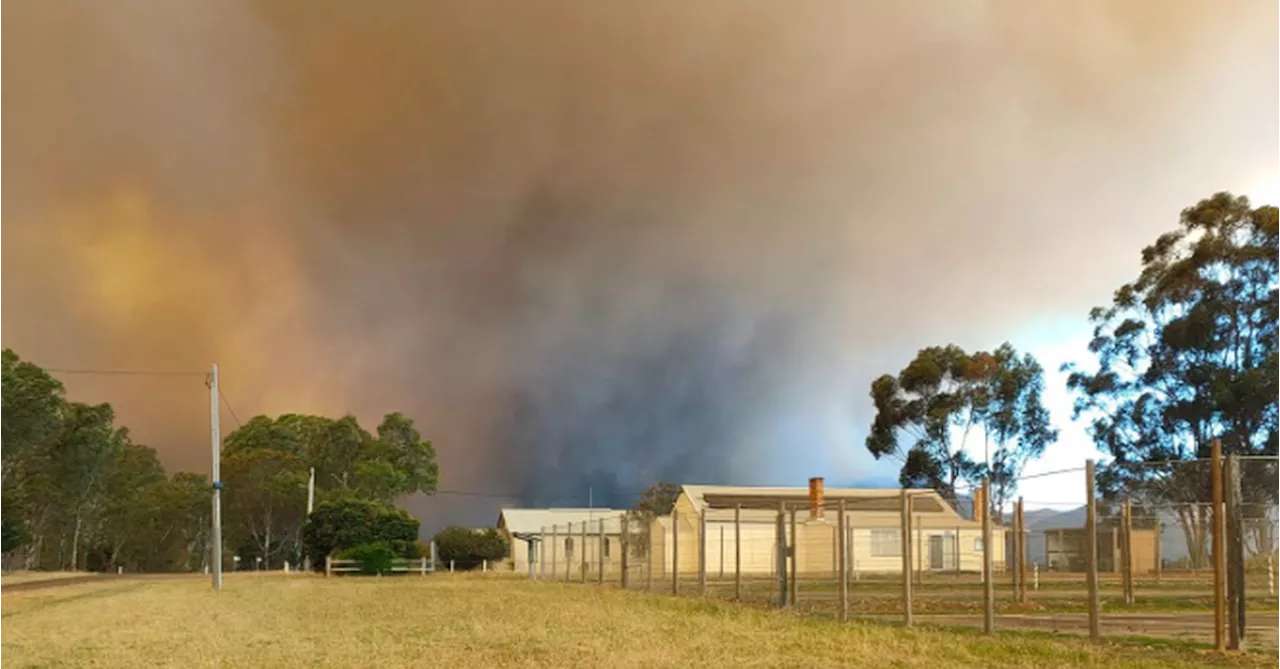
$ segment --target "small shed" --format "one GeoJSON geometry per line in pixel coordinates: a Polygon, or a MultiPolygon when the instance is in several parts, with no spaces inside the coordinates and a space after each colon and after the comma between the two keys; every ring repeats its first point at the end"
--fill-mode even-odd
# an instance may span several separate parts
{"type": "MultiPolygon", "coordinates": [[[[1076,572],[1086,572],[1087,539],[1088,534],[1085,528],[1076,527],[1043,528],[1046,568],[1051,571],[1076,572]]],[[[1131,530],[1132,544],[1131,566],[1134,574],[1154,573],[1159,555],[1159,533],[1154,529],[1136,529],[1131,530]]],[[[1118,573],[1123,562],[1122,553],[1122,530],[1117,527],[1098,527],[1097,535],[1098,572],[1118,573]]]]}

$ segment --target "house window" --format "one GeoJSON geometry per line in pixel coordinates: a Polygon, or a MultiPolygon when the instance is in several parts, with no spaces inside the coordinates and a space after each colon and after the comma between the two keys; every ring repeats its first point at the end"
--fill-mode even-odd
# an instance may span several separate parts
{"type": "Polygon", "coordinates": [[[983,545],[983,538],[974,538],[973,549],[976,552],[981,552],[984,550],[983,545]]]}
{"type": "Polygon", "coordinates": [[[873,530],[871,532],[871,556],[876,557],[886,557],[901,556],[901,537],[899,531],[891,529],[887,530],[873,530]]]}
{"type": "Polygon", "coordinates": [[[567,537],[564,542],[564,550],[567,557],[572,556],[573,552],[573,540],[571,537],[567,537]]]}
{"type": "Polygon", "coordinates": [[[610,541],[609,537],[604,539],[603,549],[604,557],[606,558],[610,557],[610,541]]]}

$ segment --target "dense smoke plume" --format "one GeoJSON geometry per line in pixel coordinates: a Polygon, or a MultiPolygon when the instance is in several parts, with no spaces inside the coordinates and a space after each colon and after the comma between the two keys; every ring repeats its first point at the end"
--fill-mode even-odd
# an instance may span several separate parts
{"type": "MultiPolygon", "coordinates": [[[[1178,209],[1218,189],[1243,189],[1277,164],[1276,3],[1134,2],[540,2],[536,3],[40,1],[6,2],[3,33],[4,344],[49,367],[201,369],[218,360],[236,414],[353,411],[370,427],[390,409],[409,413],[439,448],[445,489],[515,493],[527,504],[579,504],[593,485],[596,504],[620,504],[653,479],[794,483],[811,473],[853,479],[892,470],[869,462],[860,442],[869,414],[866,385],[924,344],[996,342],[1039,318],[1080,317],[1132,273],[1140,247],[1175,222],[1178,209]]],[[[207,470],[207,403],[198,380],[77,376],[68,382],[75,397],[112,402],[138,438],[158,448],[170,469],[207,470]]],[[[494,505],[467,503],[463,521],[485,521],[494,505]]]]}

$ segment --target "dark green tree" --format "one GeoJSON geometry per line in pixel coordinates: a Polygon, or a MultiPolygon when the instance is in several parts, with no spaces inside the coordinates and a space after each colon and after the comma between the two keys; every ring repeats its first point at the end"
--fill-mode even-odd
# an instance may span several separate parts
{"type": "MultiPolygon", "coordinates": [[[[1143,250],[1140,276],[1117,289],[1109,306],[1095,308],[1089,316],[1095,330],[1088,349],[1098,360],[1091,370],[1068,364],[1069,388],[1076,393],[1075,416],[1089,421],[1089,431],[1097,446],[1114,458],[1099,474],[1099,485],[1109,498],[1127,496],[1146,507],[1171,509],[1179,518],[1195,565],[1206,565],[1210,468],[1185,462],[1209,457],[1212,441],[1220,438],[1224,452],[1245,455],[1277,454],[1277,397],[1279,393],[1277,347],[1277,208],[1271,205],[1252,209],[1248,199],[1221,192],[1183,211],[1178,229],[1163,235],[1143,250]]],[[[1277,476],[1273,462],[1267,466],[1248,467],[1243,487],[1247,509],[1264,510],[1276,504],[1277,476]]]]}
{"type": "Polygon", "coordinates": [[[417,540],[420,523],[405,511],[377,501],[364,499],[349,493],[318,504],[306,523],[304,531],[304,548],[316,569],[322,569],[325,557],[342,550],[385,541],[396,554],[405,557],[415,557],[417,553],[417,540]]]}

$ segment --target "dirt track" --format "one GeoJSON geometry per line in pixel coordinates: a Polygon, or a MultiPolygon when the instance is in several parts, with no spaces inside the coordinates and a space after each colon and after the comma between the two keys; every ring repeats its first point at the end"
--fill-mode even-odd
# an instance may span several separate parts
{"type": "MultiPolygon", "coordinates": [[[[1213,613],[1192,612],[1188,613],[1104,613],[1100,618],[1102,636],[1142,636],[1184,639],[1213,643],[1213,613]]],[[[996,628],[1048,631],[1061,633],[1088,634],[1088,615],[1079,613],[1040,615],[999,615],[996,620],[996,628]]],[[[1274,611],[1249,611],[1246,616],[1245,644],[1247,648],[1277,651],[1277,636],[1280,631],[1280,614],[1274,611]]],[[[914,618],[921,623],[948,626],[981,627],[983,623],[982,615],[944,615],[919,615],[914,618]]]]}
{"type": "Polygon", "coordinates": [[[137,580],[158,580],[180,578],[209,578],[201,574],[87,574],[85,575],[24,582],[7,585],[0,584],[0,589],[3,593],[35,590],[91,582],[119,582],[137,580]]]}

